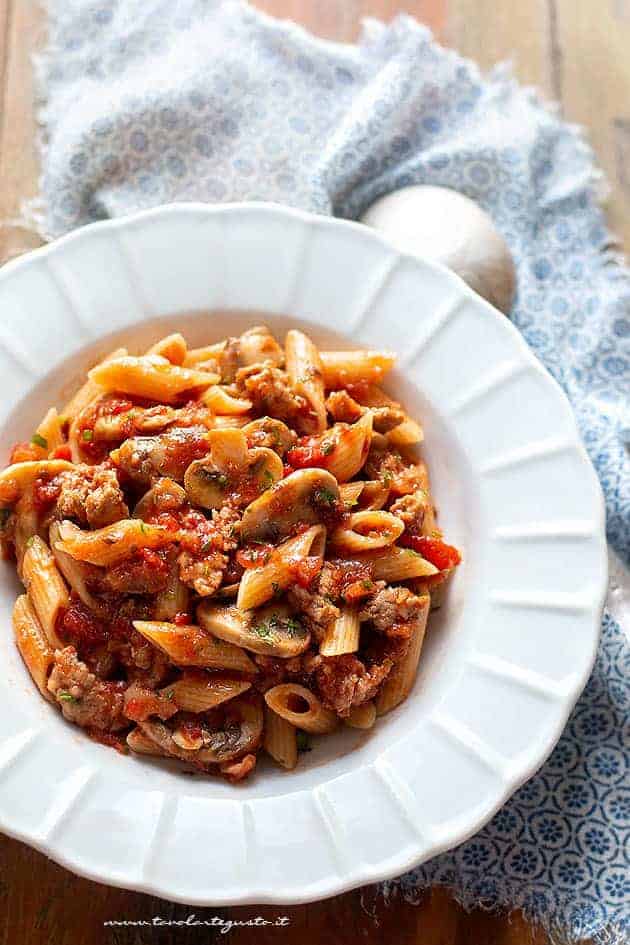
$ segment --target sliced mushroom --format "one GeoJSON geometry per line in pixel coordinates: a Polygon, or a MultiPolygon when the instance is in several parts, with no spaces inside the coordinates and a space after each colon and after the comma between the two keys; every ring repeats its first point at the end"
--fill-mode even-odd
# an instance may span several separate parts
{"type": "Polygon", "coordinates": [[[160,435],[132,437],[124,441],[118,449],[111,451],[110,456],[114,463],[136,482],[149,484],[158,477],[167,477],[180,481],[184,478],[184,473],[192,461],[205,455],[208,451],[208,430],[204,427],[196,425],[188,427],[173,427],[160,435]]]}
{"type": "Polygon", "coordinates": [[[149,720],[138,723],[142,732],[166,754],[205,769],[208,765],[219,764],[239,757],[258,748],[262,737],[264,716],[260,697],[248,694],[230,702],[226,708],[220,728],[212,728],[208,717],[198,717],[199,734],[187,732],[184,725],[171,727],[160,721],[149,720]]]}
{"type": "Polygon", "coordinates": [[[328,514],[336,508],[340,498],[338,483],[332,474],[324,470],[316,468],[308,468],[294,472],[268,490],[248,506],[244,513],[241,524],[241,536],[244,541],[255,540],[268,540],[275,541],[287,536],[296,524],[310,524],[322,521],[328,514]]]}
{"type": "Polygon", "coordinates": [[[272,449],[282,457],[296,442],[296,434],[284,423],[280,420],[266,416],[249,422],[242,429],[250,447],[266,447],[272,449]]]}
{"type": "Polygon", "coordinates": [[[173,480],[167,477],[162,477],[141,497],[134,508],[132,517],[145,519],[154,514],[164,511],[172,511],[180,509],[186,501],[186,493],[183,487],[173,480]]]}
{"type": "Polygon", "coordinates": [[[248,449],[245,435],[238,429],[211,430],[208,436],[210,447],[209,457],[194,462],[188,467],[184,479],[185,488],[191,503],[209,509],[219,508],[225,505],[228,497],[237,502],[248,503],[252,495],[258,495],[266,490],[282,477],[283,470],[281,458],[273,451],[264,447],[248,449]]]}
{"type": "Polygon", "coordinates": [[[200,625],[216,637],[256,653],[285,658],[289,658],[300,654],[308,648],[310,641],[310,634],[300,621],[295,619],[285,604],[273,604],[255,611],[242,612],[237,607],[213,604],[210,600],[201,604],[197,610],[197,618],[200,625]]]}

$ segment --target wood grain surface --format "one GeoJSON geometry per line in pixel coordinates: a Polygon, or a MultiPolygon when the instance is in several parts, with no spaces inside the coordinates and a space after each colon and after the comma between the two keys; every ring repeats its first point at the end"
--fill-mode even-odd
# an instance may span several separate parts
{"type": "MultiPolygon", "coordinates": [[[[545,945],[546,935],[527,926],[520,916],[494,917],[479,911],[467,915],[443,890],[434,890],[414,905],[396,896],[387,901],[371,887],[318,903],[283,909],[263,906],[212,910],[178,905],[79,879],[19,842],[0,837],[0,945],[97,945],[102,942],[117,945],[213,943],[217,942],[298,945],[346,945],[386,943],[390,945],[545,945]],[[272,922],[285,915],[288,921],[281,925],[240,926],[223,935],[218,925],[192,926],[190,915],[203,922],[255,920],[257,916],[272,922]],[[153,925],[153,917],[190,922],[176,927],[153,925]],[[106,925],[112,921],[141,921],[148,924],[128,927],[106,925]]],[[[512,59],[517,77],[538,87],[547,98],[557,100],[566,119],[585,125],[599,161],[611,182],[609,210],[611,224],[627,247],[630,239],[630,0],[432,0],[256,0],[256,5],[273,15],[294,19],[321,36],[342,41],[356,40],[364,15],[388,19],[400,12],[412,14],[430,26],[441,40],[488,67],[500,60],[512,59]]],[[[30,56],[42,44],[46,24],[35,0],[0,0],[0,263],[38,244],[38,237],[17,222],[23,201],[36,195],[38,170],[33,102],[34,87],[30,56]]]]}

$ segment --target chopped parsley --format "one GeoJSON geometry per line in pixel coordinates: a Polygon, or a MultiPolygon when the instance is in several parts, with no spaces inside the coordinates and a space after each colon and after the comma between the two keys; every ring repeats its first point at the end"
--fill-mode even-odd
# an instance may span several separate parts
{"type": "Polygon", "coordinates": [[[367,579],[361,581],[361,586],[363,590],[369,591],[373,589],[374,585],[374,584],[371,580],[367,579]]]}
{"type": "Polygon", "coordinates": [[[171,688],[163,693],[164,697],[168,700],[171,701],[174,699],[175,693],[174,689],[171,688]]]}
{"type": "Polygon", "coordinates": [[[280,586],[277,582],[272,582],[272,588],[274,595],[278,596],[278,595],[282,593],[282,590],[280,586]]]}
{"type": "Polygon", "coordinates": [[[274,483],[274,479],[273,475],[270,470],[265,470],[263,474],[263,479],[261,483],[261,491],[265,491],[271,487],[274,483]]]}
{"type": "Polygon", "coordinates": [[[336,445],[333,440],[324,440],[321,444],[320,449],[322,454],[326,456],[330,455],[334,450],[336,445]]]}
{"type": "Polygon", "coordinates": [[[147,528],[146,524],[142,521],[141,521],[140,525],[140,529],[142,533],[143,534],[147,534],[148,529],[147,528]]]}
{"type": "Polygon", "coordinates": [[[316,503],[322,505],[334,506],[337,499],[336,495],[330,490],[324,487],[322,487],[314,492],[313,498],[316,503]]]}
{"type": "Polygon", "coordinates": [[[26,543],[26,547],[29,548],[33,545],[35,538],[34,534],[27,539],[26,543]]]}
{"type": "Polygon", "coordinates": [[[388,470],[384,470],[382,474],[382,481],[387,487],[391,484],[393,478],[393,474],[388,470]]]}
{"type": "Polygon", "coordinates": [[[307,733],[303,731],[298,730],[296,734],[296,740],[297,750],[300,752],[307,752],[312,750],[310,743],[310,740],[307,733]]]}
{"type": "Polygon", "coordinates": [[[6,526],[9,519],[11,515],[11,509],[7,508],[0,508],[0,529],[4,529],[6,526]]]}
{"type": "Polygon", "coordinates": [[[253,632],[264,640],[269,641],[273,640],[277,633],[284,633],[290,636],[300,635],[303,631],[303,627],[299,620],[291,617],[284,617],[274,614],[267,619],[252,627],[253,632]]]}
{"type": "Polygon", "coordinates": [[[43,449],[48,449],[48,443],[47,439],[38,433],[34,433],[31,439],[31,443],[40,447],[43,449]]]}
{"type": "Polygon", "coordinates": [[[214,543],[212,539],[208,539],[201,547],[201,554],[205,554],[213,549],[214,543]]]}
{"type": "Polygon", "coordinates": [[[90,442],[94,439],[94,435],[93,430],[89,429],[84,429],[82,432],[81,437],[84,442],[90,442]]]}
{"type": "Polygon", "coordinates": [[[58,691],[56,695],[58,700],[60,701],[74,703],[80,701],[70,693],[66,691],[58,691]]]}
{"type": "Polygon", "coordinates": [[[223,490],[228,484],[228,476],[216,470],[201,469],[200,472],[207,481],[216,485],[223,490]]]}

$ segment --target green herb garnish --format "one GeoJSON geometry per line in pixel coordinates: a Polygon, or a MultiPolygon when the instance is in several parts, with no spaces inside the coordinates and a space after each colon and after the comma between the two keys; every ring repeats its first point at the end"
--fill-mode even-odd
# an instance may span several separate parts
{"type": "Polygon", "coordinates": [[[388,470],[384,470],[382,476],[382,481],[384,485],[389,486],[393,478],[393,474],[388,470]]]}
{"type": "Polygon", "coordinates": [[[56,695],[59,701],[75,703],[80,701],[70,693],[66,691],[58,691],[56,695]]]}
{"type": "Polygon", "coordinates": [[[170,689],[163,694],[166,699],[170,701],[174,700],[175,693],[173,689],[170,689]]]}
{"type": "Polygon", "coordinates": [[[33,544],[35,539],[34,535],[28,538],[26,542],[26,548],[30,548],[33,544]]]}
{"type": "Polygon", "coordinates": [[[205,479],[223,489],[228,485],[228,478],[225,474],[215,470],[201,469],[201,473],[205,479]]]}
{"type": "Polygon", "coordinates": [[[273,475],[270,470],[265,470],[263,474],[263,481],[261,484],[261,491],[265,491],[271,487],[274,483],[274,479],[273,475]]]}
{"type": "Polygon", "coordinates": [[[336,445],[333,440],[324,440],[321,444],[320,448],[323,455],[327,456],[331,454],[334,450],[336,445]]]}
{"type": "Polygon", "coordinates": [[[89,429],[84,429],[82,432],[81,437],[84,442],[90,442],[94,439],[94,435],[93,430],[89,429]]]}
{"type": "Polygon", "coordinates": [[[330,490],[324,487],[316,490],[313,496],[314,500],[317,504],[324,504],[330,506],[334,506],[337,499],[336,495],[330,490]]]}
{"type": "Polygon", "coordinates": [[[31,443],[40,447],[43,449],[48,449],[48,443],[47,439],[38,433],[34,433],[31,439],[31,443]]]}
{"type": "Polygon", "coordinates": [[[372,581],[367,579],[361,581],[361,588],[367,591],[373,590],[372,589],[374,585],[372,581]]]}

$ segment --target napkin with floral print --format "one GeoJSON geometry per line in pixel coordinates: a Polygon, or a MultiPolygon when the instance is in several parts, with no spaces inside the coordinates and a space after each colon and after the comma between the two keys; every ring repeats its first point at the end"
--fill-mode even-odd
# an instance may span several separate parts
{"type": "Polygon", "coordinates": [[[332,44],[315,38],[292,24],[275,21],[235,0],[49,0],[49,46],[39,62],[42,99],[42,193],[45,234],[55,237],[87,222],[175,200],[272,200],[325,214],[357,219],[380,194],[414,183],[454,188],[473,198],[491,214],[510,246],[518,265],[518,299],[511,317],[531,347],[567,392],[605,491],[614,574],[596,667],[555,751],[544,766],[473,839],[396,880],[411,898],[431,884],[447,885],[464,904],[522,909],[564,942],[592,937],[621,942],[628,931],[630,814],[628,715],[628,646],[618,622],[627,577],[621,561],[630,551],[630,496],[628,395],[630,388],[630,276],[612,251],[598,199],[599,175],[579,131],[567,125],[501,68],[484,78],[473,64],[436,44],[427,30],[406,16],[388,26],[368,20],[357,45],[332,44]]]}

